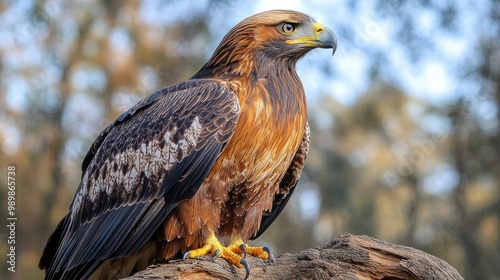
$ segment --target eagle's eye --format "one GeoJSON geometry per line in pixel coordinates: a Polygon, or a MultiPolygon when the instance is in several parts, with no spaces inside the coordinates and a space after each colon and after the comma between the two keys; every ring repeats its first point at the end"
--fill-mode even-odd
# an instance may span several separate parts
{"type": "Polygon", "coordinates": [[[295,32],[296,26],[292,23],[290,23],[286,22],[282,24],[281,29],[284,34],[291,34],[295,32]]]}

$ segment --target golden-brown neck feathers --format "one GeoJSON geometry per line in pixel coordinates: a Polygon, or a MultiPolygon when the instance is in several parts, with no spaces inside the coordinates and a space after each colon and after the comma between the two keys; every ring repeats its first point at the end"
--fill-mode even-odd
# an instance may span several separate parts
{"type": "Polygon", "coordinates": [[[219,76],[224,75],[240,75],[247,76],[251,75],[253,71],[259,71],[261,75],[272,63],[277,63],[279,59],[286,63],[286,68],[295,68],[295,62],[310,50],[304,49],[299,49],[294,46],[287,45],[285,36],[280,31],[280,25],[284,22],[288,21],[299,22],[312,22],[313,20],[308,16],[300,12],[284,10],[273,10],[254,15],[244,20],[230,30],[219,45],[210,59],[198,73],[193,78],[209,77],[215,74],[219,76]],[[264,65],[264,69],[257,69],[264,65]],[[293,47],[294,51],[290,51],[293,47]]]}

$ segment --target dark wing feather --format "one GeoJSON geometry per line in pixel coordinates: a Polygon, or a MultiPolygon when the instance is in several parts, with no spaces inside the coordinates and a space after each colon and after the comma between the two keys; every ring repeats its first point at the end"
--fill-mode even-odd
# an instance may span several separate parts
{"type": "Polygon", "coordinates": [[[81,170],[82,168],[82,177],[85,171],[94,157],[102,143],[108,134],[114,127],[127,120],[132,116],[138,111],[150,105],[157,100],[164,94],[166,89],[162,91],[158,91],[143,99],[136,104],[128,110],[120,115],[115,121],[103,130],[100,134],[94,141],[86,155],[82,163],[81,170]]]}
{"type": "Polygon", "coordinates": [[[122,257],[135,252],[149,240],[167,216],[180,201],[194,195],[234,132],[240,111],[238,99],[230,89],[214,81],[191,80],[162,90],[141,101],[121,116],[101,133],[84,159],[82,179],[68,214],[52,235],[40,261],[40,268],[47,268],[46,279],[84,279],[90,276],[104,260],[122,257]]]}
{"type": "Polygon", "coordinates": [[[259,237],[274,221],[282,211],[293,193],[301,174],[309,150],[310,136],[310,131],[308,123],[306,128],[301,144],[296,152],[294,157],[285,175],[281,181],[279,187],[279,191],[275,195],[271,211],[263,213],[262,220],[258,232],[250,238],[253,240],[259,237]]]}

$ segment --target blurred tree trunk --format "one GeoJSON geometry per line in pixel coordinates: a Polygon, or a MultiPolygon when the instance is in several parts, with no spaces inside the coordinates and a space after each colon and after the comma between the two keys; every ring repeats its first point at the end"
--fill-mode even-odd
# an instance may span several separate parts
{"type": "Polygon", "coordinates": [[[407,220],[408,226],[407,226],[405,242],[408,246],[415,246],[416,242],[415,241],[415,235],[418,225],[418,219],[419,209],[423,201],[422,191],[419,184],[419,176],[416,174],[411,174],[405,179],[407,179],[411,193],[409,203],[408,201],[407,220]]]}
{"type": "MultiPolygon", "coordinates": [[[[60,79],[58,83],[59,96],[57,106],[52,113],[52,118],[53,124],[51,134],[51,144],[49,148],[46,152],[49,153],[48,162],[52,162],[51,179],[52,186],[49,190],[43,197],[44,204],[47,209],[41,212],[41,216],[39,220],[41,225],[50,226],[51,216],[57,200],[58,194],[64,183],[61,177],[63,173],[61,169],[62,156],[64,152],[64,147],[68,136],[63,127],[63,114],[71,94],[72,89],[70,83],[71,72],[73,67],[79,60],[82,56],[82,49],[89,33],[92,21],[92,17],[88,13],[78,27],[78,31],[77,36],[72,46],[68,56],[65,58],[60,58],[60,63],[61,72],[60,79]]],[[[56,26],[51,27],[56,28],[56,26]]]]}
{"type": "MultiPolygon", "coordinates": [[[[493,97],[492,98],[496,105],[497,110],[496,119],[497,125],[498,126],[496,133],[492,138],[492,146],[495,150],[495,161],[493,173],[494,175],[497,188],[497,199],[494,212],[495,212],[497,219],[497,228],[500,228],[500,39],[494,37],[490,39],[491,41],[491,49],[490,53],[484,53],[484,59],[490,63],[489,67],[490,71],[488,76],[491,84],[491,88],[493,97]]],[[[500,9],[497,4],[496,10],[495,8],[496,14],[491,17],[496,19],[497,29],[500,29],[500,24],[498,20],[500,19],[500,9]]],[[[495,258],[492,263],[500,264],[500,251],[497,251],[496,255],[492,256],[495,258]]],[[[497,230],[496,247],[500,249],[500,230],[497,230]]],[[[496,275],[500,275],[500,265],[494,265],[493,268],[496,275]]]]}
{"type": "MultiPolygon", "coordinates": [[[[496,176],[495,180],[497,188],[497,200],[494,207],[495,208],[493,212],[495,213],[496,217],[497,228],[500,228],[500,132],[499,130],[493,138],[493,143],[497,144],[492,146],[495,147],[496,155],[495,160],[496,164],[494,168],[493,174],[496,176]]],[[[497,123],[500,124],[500,76],[495,83],[495,93],[497,108],[497,123]]],[[[496,264],[500,264],[500,252],[499,251],[492,257],[494,258],[491,263],[496,264]]],[[[493,274],[500,275],[500,265],[493,265],[493,274]]],[[[496,243],[498,249],[500,246],[500,230],[497,230],[496,243]]]]}
{"type": "MultiPolygon", "coordinates": [[[[496,201],[490,205],[486,205],[484,210],[480,213],[485,217],[491,215],[495,217],[497,230],[495,239],[492,244],[497,250],[491,254],[492,260],[487,261],[492,264],[500,264],[500,252],[497,248],[500,248],[500,221],[500,39],[496,36],[486,36],[480,44],[480,53],[482,62],[477,70],[482,81],[481,86],[481,90],[490,102],[494,103],[496,107],[496,112],[495,119],[497,127],[494,134],[489,136],[489,144],[493,150],[492,161],[487,168],[491,168],[490,173],[496,185],[496,201]]],[[[495,29],[500,30],[500,8],[497,4],[490,12],[490,18],[495,24],[495,29]]],[[[492,265],[493,275],[500,275],[500,265],[492,265]]]]}
{"type": "MultiPolygon", "coordinates": [[[[500,129],[497,129],[497,133],[493,137],[493,146],[495,150],[496,154],[495,159],[496,164],[494,166],[493,174],[495,174],[496,178],[495,180],[497,188],[497,195],[496,208],[495,212],[497,217],[497,227],[500,227],[500,129]]],[[[497,119],[497,123],[500,127],[500,69],[496,69],[499,71],[497,73],[493,73],[492,79],[493,87],[493,92],[495,103],[496,101],[497,113],[496,117],[497,119]]],[[[497,247],[500,247],[500,230],[497,230],[497,238],[496,236],[497,247]]],[[[492,262],[499,264],[500,262],[500,251],[493,258],[497,259],[492,262]]],[[[500,63],[500,46],[498,46],[497,51],[497,63],[500,63]]],[[[500,266],[496,265],[494,268],[496,275],[500,275],[500,266]]]]}
{"type": "Polygon", "coordinates": [[[465,101],[459,100],[452,110],[451,115],[453,135],[452,140],[451,153],[454,165],[459,177],[453,192],[452,199],[456,213],[456,220],[453,228],[457,231],[456,235],[461,245],[466,253],[464,262],[465,274],[472,279],[481,279],[482,271],[482,258],[481,249],[478,240],[478,224],[483,220],[469,211],[467,200],[467,190],[470,185],[468,177],[467,159],[464,154],[468,150],[467,143],[463,139],[469,139],[469,136],[463,136],[468,134],[466,120],[470,117],[468,111],[468,106],[465,101]]]}

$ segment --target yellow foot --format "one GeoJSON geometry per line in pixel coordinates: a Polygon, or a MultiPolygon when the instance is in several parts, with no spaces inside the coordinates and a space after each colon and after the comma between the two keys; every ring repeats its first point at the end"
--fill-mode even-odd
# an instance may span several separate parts
{"type": "Polygon", "coordinates": [[[229,246],[223,246],[216,237],[214,233],[211,233],[203,247],[183,253],[183,259],[192,258],[208,255],[208,254],[212,255],[214,259],[218,257],[222,258],[240,268],[245,267],[245,279],[249,278],[250,271],[250,267],[248,263],[245,259],[247,253],[254,256],[259,257],[265,260],[269,260],[270,262],[275,263],[274,258],[267,247],[251,247],[246,244],[240,239],[232,239],[229,246]],[[243,254],[245,258],[240,255],[243,254]]]}
{"type": "Polygon", "coordinates": [[[238,254],[244,254],[244,258],[246,258],[246,255],[249,254],[260,258],[264,260],[267,260],[272,263],[275,264],[275,260],[268,247],[251,247],[247,244],[246,244],[241,240],[237,239],[239,240],[233,241],[232,241],[230,246],[229,247],[232,251],[238,254]]]}
{"type": "Polygon", "coordinates": [[[192,250],[184,253],[183,258],[184,260],[188,258],[194,258],[211,254],[213,258],[220,257],[233,264],[239,268],[244,267],[246,271],[244,280],[248,278],[250,273],[250,268],[247,261],[240,256],[239,254],[234,252],[230,247],[226,247],[221,244],[216,237],[214,233],[211,233],[204,246],[198,249],[192,250]]]}

